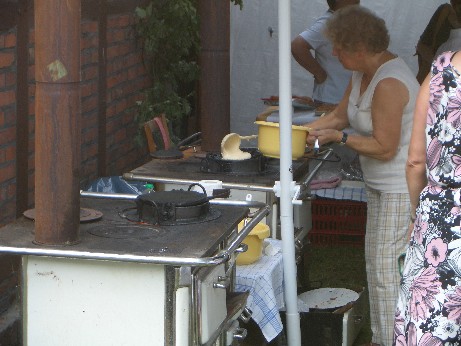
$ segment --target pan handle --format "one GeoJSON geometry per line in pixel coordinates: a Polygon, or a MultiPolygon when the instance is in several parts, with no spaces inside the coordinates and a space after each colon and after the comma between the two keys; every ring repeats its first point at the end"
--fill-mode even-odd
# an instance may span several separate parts
{"type": "MultiPolygon", "coordinates": [[[[228,198],[230,195],[230,189],[226,188],[220,188],[218,189],[213,189],[213,191],[212,196],[208,196],[206,197],[208,201],[209,201],[215,198],[228,198]]],[[[191,191],[194,186],[199,186],[202,190],[204,195],[208,195],[206,189],[202,184],[198,183],[193,183],[189,185],[188,190],[189,191],[191,191]]],[[[181,206],[185,206],[182,203],[181,206]]]]}
{"type": "Polygon", "coordinates": [[[186,147],[192,143],[199,141],[201,141],[201,132],[197,132],[188,137],[187,137],[179,142],[178,142],[177,146],[180,150],[181,148],[182,147],[186,147]]]}

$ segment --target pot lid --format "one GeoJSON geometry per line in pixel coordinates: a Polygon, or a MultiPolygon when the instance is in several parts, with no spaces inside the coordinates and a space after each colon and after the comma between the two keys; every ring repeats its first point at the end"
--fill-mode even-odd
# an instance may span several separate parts
{"type": "Polygon", "coordinates": [[[353,290],[342,288],[319,288],[302,293],[297,297],[310,309],[327,309],[338,308],[355,301],[359,298],[359,294],[353,290]]]}

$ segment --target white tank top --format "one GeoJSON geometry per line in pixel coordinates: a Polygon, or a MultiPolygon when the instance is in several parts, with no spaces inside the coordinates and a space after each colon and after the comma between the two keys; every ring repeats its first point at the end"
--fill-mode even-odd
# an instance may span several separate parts
{"type": "Polygon", "coordinates": [[[380,66],[364,93],[360,96],[360,87],[363,73],[359,72],[353,72],[352,79],[352,90],[349,98],[348,111],[348,116],[350,125],[359,135],[366,136],[371,136],[373,129],[372,125],[371,108],[372,99],[376,86],[381,79],[390,78],[395,78],[402,82],[407,88],[409,92],[409,101],[405,107],[403,113],[400,143],[396,154],[394,158],[388,161],[379,160],[361,155],[359,156],[364,179],[367,186],[384,193],[408,193],[405,175],[405,167],[412,128],[414,107],[418,91],[420,87],[413,73],[401,58],[395,58],[380,66]]]}

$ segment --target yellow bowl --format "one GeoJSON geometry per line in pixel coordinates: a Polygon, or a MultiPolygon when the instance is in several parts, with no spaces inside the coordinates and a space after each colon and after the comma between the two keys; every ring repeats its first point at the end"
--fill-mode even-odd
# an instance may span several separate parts
{"type": "MultiPolygon", "coordinates": [[[[275,158],[280,158],[280,132],[279,123],[261,121],[257,121],[254,123],[258,125],[258,148],[264,156],[275,158]]],[[[305,154],[306,140],[309,131],[308,127],[292,125],[292,159],[300,159],[305,154]]]]}
{"type": "MultiPolygon", "coordinates": [[[[269,226],[262,223],[258,223],[242,242],[248,245],[248,251],[238,254],[236,261],[237,265],[244,265],[251,264],[257,261],[261,257],[262,253],[263,244],[263,240],[269,236],[270,232],[269,226]]],[[[238,226],[239,232],[243,227],[243,220],[238,226]]]]}

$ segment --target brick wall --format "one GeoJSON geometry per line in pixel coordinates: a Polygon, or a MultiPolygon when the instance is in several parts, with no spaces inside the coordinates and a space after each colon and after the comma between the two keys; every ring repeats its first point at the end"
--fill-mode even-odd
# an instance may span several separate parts
{"type": "MultiPolygon", "coordinates": [[[[134,18],[131,14],[108,16],[106,37],[107,45],[105,71],[107,85],[105,99],[101,101],[99,97],[99,87],[100,65],[98,52],[99,48],[99,27],[96,21],[82,21],[81,61],[82,81],[81,85],[82,115],[82,143],[81,147],[82,157],[82,181],[89,181],[98,177],[98,154],[102,149],[106,156],[106,165],[103,169],[107,175],[118,175],[145,162],[147,158],[146,149],[137,147],[134,140],[138,127],[135,121],[136,109],[136,101],[141,99],[142,95],[141,91],[149,82],[142,60],[140,43],[136,40],[134,28],[134,18]],[[100,124],[101,104],[105,106],[106,117],[103,122],[106,126],[101,133],[105,133],[105,148],[100,148],[100,124]]],[[[16,33],[13,29],[7,32],[0,32],[0,211],[0,226],[15,220],[16,206],[16,102],[16,33]]],[[[30,193],[28,200],[31,208],[33,206],[34,166],[34,110],[34,32],[30,31],[29,63],[29,141],[28,145],[30,156],[28,165],[30,193]]]]}
{"type": "MultiPolygon", "coordinates": [[[[142,89],[148,85],[149,81],[142,62],[141,47],[136,39],[134,28],[134,18],[132,14],[108,16],[107,29],[104,38],[107,45],[106,62],[101,64],[99,53],[101,37],[98,22],[87,20],[82,21],[81,60],[82,81],[81,86],[81,115],[82,135],[81,152],[82,156],[81,181],[90,181],[98,177],[98,172],[104,171],[108,175],[119,175],[146,162],[149,157],[146,148],[140,148],[133,142],[139,126],[135,123],[136,101],[142,98],[142,89]],[[101,74],[107,77],[102,100],[100,96],[101,86],[100,82],[101,66],[106,70],[101,74]],[[104,167],[100,167],[101,152],[106,159],[104,167]],[[100,139],[101,134],[106,137],[100,139]]],[[[16,216],[16,186],[17,182],[16,147],[17,100],[16,93],[17,58],[16,53],[16,29],[12,29],[7,32],[0,32],[0,226],[14,221],[16,216]]],[[[17,321],[13,318],[11,323],[4,317],[14,304],[18,294],[18,279],[19,257],[0,255],[0,336],[1,344],[15,344],[19,342],[19,330],[17,321]]],[[[27,73],[29,81],[28,102],[28,181],[29,191],[28,201],[29,207],[33,207],[34,197],[34,132],[35,128],[34,79],[34,30],[29,33],[29,64],[27,73]]]]}
{"type": "Polygon", "coordinates": [[[145,148],[141,152],[134,144],[134,138],[138,130],[138,126],[134,120],[136,112],[136,101],[141,100],[140,90],[146,87],[149,83],[142,59],[140,43],[136,39],[135,33],[133,29],[134,21],[133,16],[117,16],[108,18],[107,27],[107,98],[107,171],[108,175],[115,175],[125,171],[129,166],[133,167],[147,158],[140,153],[146,153],[145,148]]]}
{"type": "Polygon", "coordinates": [[[12,31],[0,34],[0,225],[10,221],[14,220],[16,211],[16,164],[15,160],[16,154],[16,117],[16,106],[15,102],[16,96],[16,52],[15,48],[16,44],[16,34],[13,29],[12,31]]]}
{"type": "Polygon", "coordinates": [[[98,148],[98,115],[99,111],[98,106],[99,94],[98,85],[99,81],[98,76],[99,65],[98,60],[99,38],[98,23],[94,21],[82,23],[81,58],[81,71],[82,75],[81,92],[81,96],[82,102],[81,106],[82,118],[81,124],[82,128],[82,144],[81,148],[82,166],[81,170],[83,177],[90,179],[97,177],[98,157],[97,158],[98,148]]]}
{"type": "Polygon", "coordinates": [[[134,17],[130,15],[117,15],[108,18],[105,38],[107,42],[105,75],[106,79],[105,99],[100,101],[98,90],[99,77],[98,60],[99,38],[98,23],[89,21],[82,24],[82,52],[81,56],[82,72],[82,171],[83,179],[90,181],[98,176],[98,162],[99,136],[101,132],[98,122],[99,107],[103,101],[106,113],[104,135],[106,160],[105,175],[118,175],[146,161],[146,149],[137,147],[134,143],[134,138],[138,130],[138,126],[135,122],[136,108],[136,102],[142,98],[140,91],[148,85],[149,81],[142,61],[141,48],[134,31],[134,17]]]}

